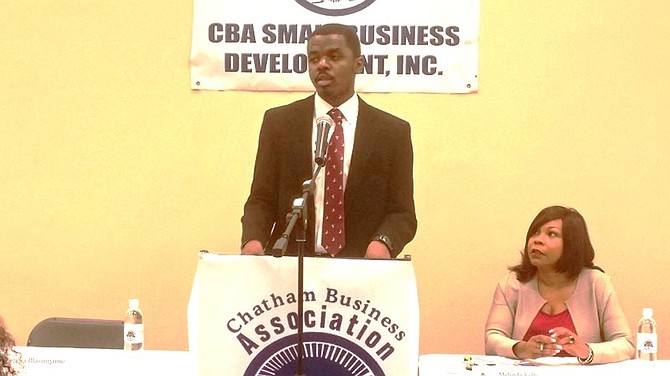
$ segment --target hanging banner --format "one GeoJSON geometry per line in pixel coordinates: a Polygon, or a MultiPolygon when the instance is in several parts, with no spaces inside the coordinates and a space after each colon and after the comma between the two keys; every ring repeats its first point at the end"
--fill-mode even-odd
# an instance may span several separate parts
{"type": "MultiPolygon", "coordinates": [[[[419,334],[418,300],[413,265],[408,260],[385,260],[304,258],[303,354],[305,375],[348,375],[375,376],[416,375],[418,370],[419,334]]],[[[297,369],[298,290],[297,285],[298,258],[294,257],[253,256],[202,254],[198,264],[188,308],[189,350],[196,360],[199,376],[239,375],[246,376],[295,376],[297,369]]]]}
{"type": "Polygon", "coordinates": [[[478,90],[479,0],[280,0],[276,1],[258,0],[194,0],[194,14],[191,59],[191,85],[192,89],[264,91],[314,91],[309,79],[306,51],[308,38],[317,26],[326,23],[339,23],[353,26],[361,41],[365,71],[356,78],[356,91],[364,92],[474,93],[478,90]]]}

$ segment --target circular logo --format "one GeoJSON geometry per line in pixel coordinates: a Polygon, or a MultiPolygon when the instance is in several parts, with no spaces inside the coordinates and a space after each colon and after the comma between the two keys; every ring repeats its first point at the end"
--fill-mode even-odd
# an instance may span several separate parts
{"type": "MultiPolygon", "coordinates": [[[[305,375],[320,375],[339,376],[350,375],[373,376],[385,376],[384,372],[371,355],[358,345],[342,337],[326,333],[305,332],[303,336],[303,364],[305,375]]],[[[297,335],[290,335],[274,342],[260,352],[250,363],[243,376],[295,376],[297,368],[297,335]]]]}
{"type": "Polygon", "coordinates": [[[651,352],[653,351],[655,346],[654,347],[654,342],[650,340],[646,340],[645,342],[644,340],[643,346],[644,350],[648,351],[646,352],[651,352]]]}
{"type": "Polygon", "coordinates": [[[352,14],[362,10],[372,4],[376,0],[294,0],[299,4],[310,11],[320,14],[330,16],[342,16],[352,14]]]}

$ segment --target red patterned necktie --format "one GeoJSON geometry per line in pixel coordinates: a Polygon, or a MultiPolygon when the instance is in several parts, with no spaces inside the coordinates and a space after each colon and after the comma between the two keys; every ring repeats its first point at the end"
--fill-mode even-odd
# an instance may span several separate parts
{"type": "Polygon", "coordinates": [[[335,125],[334,131],[329,142],[325,167],[324,196],[324,205],[322,239],[322,244],[329,254],[334,256],[344,247],[345,239],[344,204],[344,181],[343,177],[344,151],[344,137],[342,124],[343,116],[339,109],[333,108],[328,113],[334,121],[335,125]]]}

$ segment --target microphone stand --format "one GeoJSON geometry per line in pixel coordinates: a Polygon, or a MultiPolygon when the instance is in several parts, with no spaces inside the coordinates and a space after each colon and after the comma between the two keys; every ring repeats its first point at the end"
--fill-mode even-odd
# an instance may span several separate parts
{"type": "Polygon", "coordinates": [[[303,182],[302,189],[303,193],[301,197],[294,200],[291,213],[287,214],[287,227],[283,234],[274,244],[272,251],[273,257],[282,257],[286,251],[290,236],[298,220],[302,219],[302,226],[298,226],[296,232],[296,238],[298,253],[298,280],[297,325],[297,355],[296,376],[307,376],[304,372],[304,350],[303,346],[304,314],[303,300],[304,296],[304,248],[306,241],[308,222],[307,202],[310,195],[313,195],[316,186],[315,180],[323,165],[318,161],[312,179],[303,182]]]}

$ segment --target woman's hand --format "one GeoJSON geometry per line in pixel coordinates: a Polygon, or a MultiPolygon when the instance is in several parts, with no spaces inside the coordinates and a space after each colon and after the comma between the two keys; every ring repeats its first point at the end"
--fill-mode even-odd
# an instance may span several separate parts
{"type": "Polygon", "coordinates": [[[513,351],[519,359],[532,359],[549,356],[553,356],[560,352],[562,348],[562,345],[558,343],[556,338],[548,335],[537,335],[532,337],[527,341],[523,341],[519,342],[513,346],[513,351]]]}
{"type": "Polygon", "coordinates": [[[586,342],[575,333],[563,327],[557,327],[549,330],[551,337],[569,354],[585,360],[590,355],[590,348],[586,342]]]}

